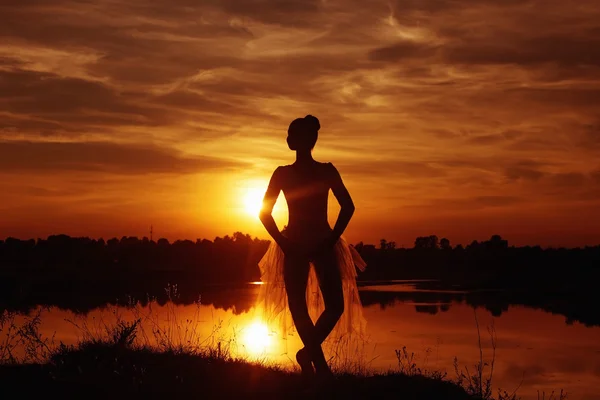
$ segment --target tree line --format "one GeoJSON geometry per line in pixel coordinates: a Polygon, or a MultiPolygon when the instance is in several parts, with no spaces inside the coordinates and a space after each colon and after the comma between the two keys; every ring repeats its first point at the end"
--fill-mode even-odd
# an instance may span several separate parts
{"type": "MultiPolygon", "coordinates": [[[[166,285],[177,285],[183,303],[191,303],[202,293],[203,301],[220,305],[242,304],[230,285],[260,280],[259,262],[271,242],[238,232],[212,240],[205,239],[169,241],[165,239],[154,240],[132,237],[113,238],[109,240],[53,235],[45,239],[25,240],[10,238],[0,241],[0,308],[24,309],[38,305],[56,305],[60,307],[85,311],[106,303],[125,304],[130,296],[138,300],[154,297],[163,298],[166,285]]],[[[502,299],[493,301],[507,308],[512,299],[520,298],[519,303],[546,307],[547,299],[553,299],[552,311],[574,316],[571,304],[578,304],[578,311],[596,291],[595,285],[600,277],[600,246],[568,249],[533,246],[514,247],[497,234],[482,242],[474,241],[466,246],[452,246],[449,240],[431,235],[416,238],[412,248],[397,248],[395,243],[383,239],[377,244],[356,243],[355,247],[368,264],[366,271],[359,274],[358,279],[367,285],[372,281],[404,279],[427,279],[437,281],[428,288],[468,290],[502,289],[502,299]]],[[[364,299],[369,304],[368,293],[364,299]]]]}
{"type": "MultiPolygon", "coordinates": [[[[169,241],[163,238],[156,241],[147,238],[125,237],[107,240],[54,234],[46,239],[24,240],[9,238],[0,241],[0,276],[4,277],[2,286],[44,282],[59,285],[89,280],[123,284],[155,279],[172,281],[181,280],[196,284],[202,283],[243,282],[260,280],[259,261],[271,243],[237,231],[232,236],[217,237],[213,240],[202,239],[169,241]]],[[[382,239],[378,245],[357,243],[355,247],[368,264],[367,270],[358,277],[363,280],[408,279],[435,279],[465,286],[488,287],[518,287],[550,290],[585,284],[600,277],[600,246],[568,249],[564,248],[542,248],[538,246],[514,247],[499,235],[493,235],[489,240],[480,242],[474,241],[466,246],[451,246],[449,240],[432,235],[416,238],[412,248],[397,248],[395,243],[382,239]]]]}
{"type": "MultiPolygon", "coordinates": [[[[0,241],[0,276],[11,277],[14,283],[23,279],[42,281],[98,279],[123,281],[128,279],[145,280],[154,276],[165,278],[186,276],[196,283],[243,282],[260,280],[258,263],[271,243],[237,231],[232,236],[217,237],[213,240],[206,239],[169,241],[163,238],[156,241],[145,238],[130,237],[114,238],[109,240],[53,235],[45,239],[22,240],[10,237],[0,241]]],[[[465,285],[511,286],[522,284],[535,287],[552,280],[561,285],[566,281],[584,281],[600,272],[600,246],[577,248],[542,248],[538,246],[513,247],[499,235],[494,235],[487,241],[474,241],[467,246],[457,245],[453,247],[448,239],[430,235],[415,238],[413,248],[397,248],[395,242],[382,239],[378,245],[359,242],[354,246],[368,264],[367,270],[359,275],[359,279],[427,279],[452,280],[465,285]]]]}

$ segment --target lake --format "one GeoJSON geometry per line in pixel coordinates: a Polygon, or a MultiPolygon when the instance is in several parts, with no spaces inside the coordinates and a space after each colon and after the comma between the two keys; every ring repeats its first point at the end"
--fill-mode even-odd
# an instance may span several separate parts
{"type": "MultiPolygon", "coordinates": [[[[493,385],[511,392],[517,389],[523,399],[537,399],[537,392],[565,389],[571,399],[600,399],[600,327],[575,321],[566,317],[524,305],[504,303],[500,305],[475,306],[465,299],[465,292],[424,286],[415,281],[363,282],[360,289],[367,321],[367,336],[356,340],[349,353],[337,354],[337,361],[355,369],[354,361],[373,370],[383,371],[399,367],[395,351],[405,347],[409,355],[414,353],[414,363],[423,369],[448,371],[448,378],[455,378],[454,358],[458,359],[459,368],[473,371],[480,358],[480,347],[484,362],[490,363],[494,357],[490,331],[495,332],[496,342],[493,385]]],[[[222,348],[236,355],[273,362],[292,368],[295,353],[301,346],[298,336],[290,333],[284,340],[258,318],[253,302],[258,292],[258,283],[228,287],[214,287],[206,290],[210,301],[205,302],[202,292],[197,304],[184,304],[177,302],[143,302],[134,307],[110,305],[83,313],[53,307],[42,312],[42,333],[55,336],[55,342],[75,343],[87,334],[99,335],[118,320],[132,321],[138,318],[142,320],[138,340],[154,345],[163,340],[184,344],[213,345],[220,343],[222,348]]]]}

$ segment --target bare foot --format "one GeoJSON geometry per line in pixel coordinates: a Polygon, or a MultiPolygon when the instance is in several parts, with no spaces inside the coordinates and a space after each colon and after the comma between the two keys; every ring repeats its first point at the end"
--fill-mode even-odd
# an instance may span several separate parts
{"type": "Polygon", "coordinates": [[[296,359],[302,370],[302,375],[308,378],[313,378],[315,373],[314,371],[311,358],[306,348],[303,348],[298,351],[296,355],[296,359]]]}

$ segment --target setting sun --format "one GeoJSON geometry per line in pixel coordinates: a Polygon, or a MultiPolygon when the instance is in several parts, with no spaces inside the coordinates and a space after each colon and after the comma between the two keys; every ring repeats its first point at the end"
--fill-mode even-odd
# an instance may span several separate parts
{"type": "Polygon", "coordinates": [[[347,398],[412,397],[424,399],[600,400],[600,314],[595,304],[600,265],[600,0],[374,0],[360,8],[358,0],[51,0],[0,0],[0,392],[71,396],[90,386],[97,393],[166,393],[175,398],[347,398]]]}
{"type": "MultiPolygon", "coordinates": [[[[264,237],[265,231],[260,221],[259,216],[262,207],[262,203],[264,195],[268,186],[268,180],[263,177],[250,177],[245,179],[233,180],[231,184],[236,186],[234,190],[222,194],[225,202],[232,205],[231,209],[235,211],[230,216],[232,225],[240,227],[254,237],[260,235],[264,237]]],[[[288,211],[286,201],[284,196],[279,196],[272,210],[272,215],[279,227],[284,227],[288,221],[288,211]]],[[[218,221],[222,222],[222,218],[218,221]]]]}
{"type": "Polygon", "coordinates": [[[250,215],[254,216],[258,216],[262,206],[262,202],[264,194],[264,190],[260,188],[254,187],[248,187],[243,196],[243,203],[245,211],[250,215]]]}
{"type": "Polygon", "coordinates": [[[243,342],[248,352],[255,354],[263,353],[271,344],[271,339],[268,328],[263,322],[256,321],[244,328],[243,342]]]}

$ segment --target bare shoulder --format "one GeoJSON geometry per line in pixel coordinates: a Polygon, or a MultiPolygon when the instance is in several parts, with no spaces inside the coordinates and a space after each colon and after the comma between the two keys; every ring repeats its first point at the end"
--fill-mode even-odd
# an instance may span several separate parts
{"type": "Polygon", "coordinates": [[[339,175],[339,173],[337,169],[334,165],[333,163],[329,162],[325,163],[322,163],[325,169],[331,174],[333,174],[333,176],[335,176],[339,175]]]}
{"type": "Polygon", "coordinates": [[[322,170],[322,175],[327,177],[329,181],[339,179],[339,173],[337,169],[332,162],[327,162],[323,163],[319,162],[319,165],[322,170]]]}
{"type": "Polygon", "coordinates": [[[276,179],[285,179],[285,176],[289,173],[290,165],[281,165],[283,166],[278,166],[275,170],[273,174],[273,177],[276,179]]]}
{"type": "Polygon", "coordinates": [[[316,164],[321,168],[326,169],[332,170],[330,169],[335,169],[334,165],[330,162],[318,162],[317,160],[316,164]]]}
{"type": "Polygon", "coordinates": [[[292,166],[293,165],[280,165],[282,166],[278,166],[276,170],[279,173],[285,173],[289,171],[292,166]]]}

